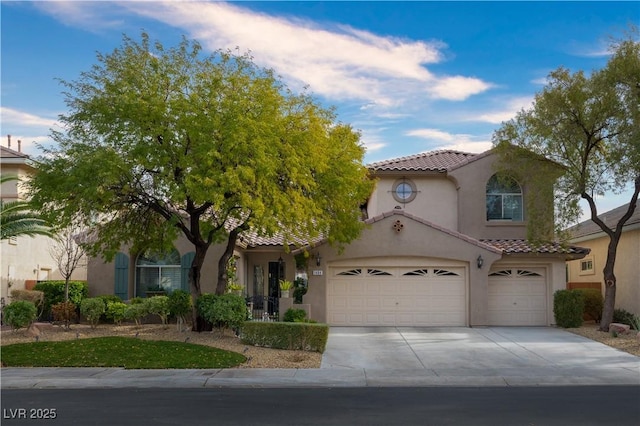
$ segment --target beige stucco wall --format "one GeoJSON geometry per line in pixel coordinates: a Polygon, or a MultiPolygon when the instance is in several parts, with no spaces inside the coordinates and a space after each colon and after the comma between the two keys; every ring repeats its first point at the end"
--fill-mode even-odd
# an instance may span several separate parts
{"type": "MultiPolygon", "coordinates": [[[[503,222],[486,220],[486,184],[495,171],[495,155],[489,155],[472,162],[449,173],[458,185],[458,232],[480,239],[513,239],[526,238],[526,228],[527,210],[525,205],[524,214],[525,222],[503,222]]],[[[523,189],[523,196],[526,196],[527,188],[521,185],[523,189]]]]}
{"type": "MultiPolygon", "coordinates": [[[[636,314],[640,316],[640,229],[634,229],[623,233],[618,246],[614,273],[617,279],[616,300],[615,306],[636,314]]],[[[568,282],[600,282],[604,293],[603,269],[606,260],[609,238],[601,236],[591,240],[575,242],[580,246],[590,248],[591,252],[584,260],[592,259],[594,263],[593,273],[582,273],[580,269],[580,260],[567,262],[568,282]]]]}
{"type": "Polygon", "coordinates": [[[327,245],[316,248],[314,252],[319,251],[323,259],[321,267],[312,266],[309,278],[309,291],[304,297],[304,303],[312,303],[312,318],[320,322],[326,322],[326,286],[328,266],[353,262],[357,263],[359,259],[379,258],[380,262],[401,262],[405,259],[413,259],[419,257],[429,264],[445,264],[466,265],[469,272],[468,281],[468,297],[470,301],[468,316],[469,325],[486,325],[488,304],[487,293],[488,284],[487,267],[478,270],[475,259],[481,254],[487,265],[501,258],[501,255],[470,243],[407,217],[400,215],[392,215],[370,225],[362,234],[360,238],[344,248],[342,253],[327,245]],[[401,232],[396,232],[393,227],[396,220],[400,220],[404,226],[401,232]],[[322,271],[322,275],[315,275],[313,271],[322,271]]]}
{"type": "MultiPolygon", "coordinates": [[[[44,236],[21,236],[12,241],[4,240],[0,242],[0,297],[5,298],[5,302],[10,302],[9,297],[12,290],[20,290],[25,289],[25,280],[55,280],[62,279],[56,263],[51,256],[50,250],[53,240],[44,236]]],[[[26,163],[24,158],[7,158],[0,161],[0,174],[5,175],[15,175],[19,177],[20,181],[11,181],[1,184],[0,195],[4,201],[26,200],[24,184],[34,169],[26,163]]],[[[71,277],[72,280],[87,280],[86,260],[82,260],[71,277]]]]}
{"type": "Polygon", "coordinates": [[[415,199],[408,203],[403,204],[394,199],[392,191],[394,183],[404,176],[383,176],[378,178],[375,190],[369,202],[368,209],[368,216],[373,217],[393,210],[398,207],[415,216],[427,219],[431,222],[452,230],[457,230],[458,225],[457,221],[458,211],[457,191],[454,183],[443,176],[422,177],[407,175],[404,177],[415,184],[417,192],[415,199]]]}

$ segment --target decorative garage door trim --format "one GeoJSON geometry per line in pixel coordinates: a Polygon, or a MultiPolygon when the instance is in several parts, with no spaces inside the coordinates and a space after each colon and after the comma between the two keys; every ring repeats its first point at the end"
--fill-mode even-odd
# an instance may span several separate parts
{"type": "Polygon", "coordinates": [[[431,266],[375,267],[377,266],[365,266],[330,268],[329,279],[327,283],[327,320],[331,325],[384,326],[404,325],[409,326],[465,326],[467,322],[467,275],[465,267],[431,266]]]}
{"type": "Polygon", "coordinates": [[[488,324],[495,326],[548,326],[547,285],[546,274],[544,268],[524,267],[502,267],[489,274],[488,303],[488,324]]]}

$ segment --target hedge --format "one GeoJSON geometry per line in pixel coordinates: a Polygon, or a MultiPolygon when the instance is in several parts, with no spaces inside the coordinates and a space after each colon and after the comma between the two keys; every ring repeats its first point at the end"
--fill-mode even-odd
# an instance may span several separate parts
{"type": "Polygon", "coordinates": [[[583,293],[569,290],[559,290],[554,293],[554,315],[557,326],[565,328],[573,328],[580,327],[583,321],[584,307],[583,293]]]}
{"type": "Polygon", "coordinates": [[[280,349],[312,351],[323,353],[325,349],[329,332],[329,326],[324,324],[293,322],[268,322],[250,321],[244,323],[241,328],[240,336],[243,343],[258,346],[280,349]]]}

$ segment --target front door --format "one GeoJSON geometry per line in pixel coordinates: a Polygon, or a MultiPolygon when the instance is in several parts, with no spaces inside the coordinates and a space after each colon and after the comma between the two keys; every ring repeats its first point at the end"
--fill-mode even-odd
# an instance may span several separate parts
{"type": "Polygon", "coordinates": [[[281,260],[276,262],[269,262],[268,267],[269,271],[268,276],[268,312],[272,314],[278,312],[278,299],[280,296],[279,281],[285,277],[285,263],[281,260]]]}

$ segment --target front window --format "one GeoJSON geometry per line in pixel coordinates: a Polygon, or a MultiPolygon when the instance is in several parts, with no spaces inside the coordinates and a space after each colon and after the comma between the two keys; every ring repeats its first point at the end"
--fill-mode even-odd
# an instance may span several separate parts
{"type": "Polygon", "coordinates": [[[404,178],[393,183],[392,194],[395,200],[402,203],[408,203],[414,200],[417,194],[416,185],[410,180],[404,178]]]}
{"type": "Polygon", "coordinates": [[[159,253],[149,250],[146,251],[139,256],[136,262],[136,296],[143,297],[149,293],[163,291],[168,293],[181,288],[181,271],[180,256],[177,250],[174,249],[166,253],[159,253]]]}
{"type": "Polygon", "coordinates": [[[488,181],[486,189],[486,214],[487,220],[498,220],[523,221],[523,204],[522,191],[519,185],[514,179],[507,177],[500,177],[493,175],[488,181]]]}

